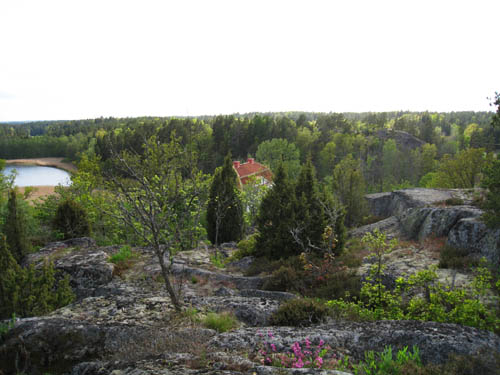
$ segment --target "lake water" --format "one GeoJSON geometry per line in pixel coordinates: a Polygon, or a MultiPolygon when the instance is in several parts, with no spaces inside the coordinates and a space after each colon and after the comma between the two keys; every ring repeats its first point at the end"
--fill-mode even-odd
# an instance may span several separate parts
{"type": "Polygon", "coordinates": [[[15,185],[20,187],[29,186],[42,186],[47,185],[52,186],[56,186],[60,184],[64,186],[69,186],[71,183],[69,173],[63,170],[51,167],[40,166],[22,165],[8,164],[2,172],[5,175],[9,175],[14,168],[18,172],[15,182],[15,185]]]}

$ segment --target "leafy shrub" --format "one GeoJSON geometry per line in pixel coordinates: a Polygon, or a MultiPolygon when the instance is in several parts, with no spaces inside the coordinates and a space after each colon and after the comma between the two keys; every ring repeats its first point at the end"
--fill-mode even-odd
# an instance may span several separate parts
{"type": "Polygon", "coordinates": [[[90,235],[90,225],[87,217],[87,213],[81,205],[73,200],[68,199],[63,201],[58,205],[53,222],[53,229],[63,234],[63,239],[67,239],[86,236],[90,235]]]}
{"type": "Polygon", "coordinates": [[[206,317],[203,320],[203,325],[208,328],[213,329],[220,333],[225,332],[237,327],[238,323],[236,318],[230,313],[224,312],[222,313],[208,313],[206,317]]]}
{"type": "Polygon", "coordinates": [[[251,235],[246,238],[239,241],[237,245],[238,249],[232,256],[232,260],[238,260],[247,256],[253,256],[255,253],[256,246],[257,236],[258,235],[254,234],[252,235],[251,235]]]}
{"type": "Polygon", "coordinates": [[[214,251],[216,252],[209,257],[211,262],[215,267],[220,268],[224,268],[225,264],[225,260],[224,256],[221,252],[217,251],[214,251]]]}
{"type": "Polygon", "coordinates": [[[271,315],[270,322],[271,325],[282,326],[307,326],[322,322],[328,315],[328,308],[323,304],[314,300],[308,299],[293,299],[283,303],[278,310],[271,315]]]}
{"type": "MultiPolygon", "coordinates": [[[[481,300],[492,286],[492,277],[490,271],[483,267],[477,267],[475,279],[472,284],[472,290],[458,288],[452,289],[437,282],[437,274],[433,268],[421,271],[405,279],[401,277],[396,280],[396,287],[393,291],[389,291],[380,283],[364,282],[361,291],[361,299],[355,302],[347,302],[340,300],[327,301],[327,305],[332,308],[334,316],[356,320],[401,319],[431,321],[462,324],[496,332],[500,332],[500,320],[494,308],[488,308],[481,300]],[[409,300],[406,296],[413,296],[409,300]]],[[[490,296],[493,300],[498,301],[498,296],[490,296]]]]}
{"type": "Polygon", "coordinates": [[[376,353],[372,351],[365,352],[365,360],[354,366],[354,373],[357,375],[372,375],[403,374],[403,370],[409,368],[408,364],[413,364],[412,368],[421,367],[421,362],[418,349],[415,345],[412,352],[409,352],[407,347],[405,347],[397,353],[396,358],[393,357],[392,348],[391,346],[387,346],[382,353],[376,353]]]}
{"type": "Polygon", "coordinates": [[[440,252],[440,258],[438,266],[439,268],[460,269],[468,269],[474,267],[478,265],[478,261],[475,259],[469,256],[467,249],[461,249],[446,245],[440,252]]]}

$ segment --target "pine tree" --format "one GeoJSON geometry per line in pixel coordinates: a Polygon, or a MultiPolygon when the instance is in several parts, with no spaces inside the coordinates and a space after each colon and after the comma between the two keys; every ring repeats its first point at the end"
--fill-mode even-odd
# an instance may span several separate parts
{"type": "Polygon", "coordinates": [[[4,233],[7,238],[7,244],[12,255],[17,263],[21,264],[30,249],[30,247],[24,225],[24,219],[22,211],[19,209],[17,199],[17,189],[11,189],[9,192],[8,209],[6,221],[4,227],[4,233]]]}
{"type": "Polygon", "coordinates": [[[58,205],[54,219],[53,224],[54,229],[62,233],[64,238],[67,239],[88,236],[91,232],[89,223],[86,212],[80,204],[72,200],[68,199],[63,201],[58,205]]]}
{"type": "Polygon", "coordinates": [[[320,195],[318,189],[314,168],[310,159],[307,162],[302,168],[295,188],[295,194],[297,202],[297,206],[295,210],[296,226],[295,240],[300,243],[303,250],[312,250],[321,251],[323,244],[323,236],[326,225],[326,220],[320,195]]]}
{"type": "Polygon", "coordinates": [[[207,230],[208,238],[213,244],[218,245],[221,243],[240,240],[242,236],[244,227],[243,208],[237,187],[237,176],[232,165],[231,154],[228,154],[225,159],[223,167],[216,170],[210,190],[209,200],[207,210],[207,230]]]}
{"type": "Polygon", "coordinates": [[[257,221],[258,234],[256,247],[258,256],[265,256],[271,259],[277,259],[295,255],[301,250],[298,245],[294,240],[291,231],[296,224],[295,215],[297,204],[293,185],[289,182],[287,174],[282,164],[280,164],[277,169],[273,186],[262,200],[257,221]]]}
{"type": "MultiPolygon", "coordinates": [[[[496,158],[486,170],[483,182],[483,186],[488,189],[484,206],[485,209],[484,220],[489,227],[494,228],[500,228],[500,161],[498,154],[496,158]]],[[[492,126],[500,129],[500,93],[496,93],[495,100],[493,104],[497,106],[497,111],[492,119],[492,126]]]]}
{"type": "Polygon", "coordinates": [[[16,276],[20,269],[20,268],[12,255],[8,249],[6,240],[4,236],[0,234],[0,319],[6,319],[11,317],[13,311],[13,307],[18,299],[18,290],[19,286],[16,281],[16,276]]]}
{"type": "Polygon", "coordinates": [[[9,318],[14,314],[22,317],[37,316],[45,314],[55,309],[66,305],[74,299],[74,295],[70,287],[68,274],[57,283],[56,282],[55,271],[52,263],[46,261],[40,270],[36,269],[33,264],[25,268],[20,267],[10,252],[4,237],[0,236],[0,319],[5,319],[9,318]]]}

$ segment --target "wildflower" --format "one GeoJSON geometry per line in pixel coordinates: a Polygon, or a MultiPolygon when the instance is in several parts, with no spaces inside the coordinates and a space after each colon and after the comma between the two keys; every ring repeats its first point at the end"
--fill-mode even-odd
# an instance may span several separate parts
{"type": "Polygon", "coordinates": [[[276,348],[275,344],[271,343],[271,347],[274,353],[275,352],[277,351],[276,348]]]}

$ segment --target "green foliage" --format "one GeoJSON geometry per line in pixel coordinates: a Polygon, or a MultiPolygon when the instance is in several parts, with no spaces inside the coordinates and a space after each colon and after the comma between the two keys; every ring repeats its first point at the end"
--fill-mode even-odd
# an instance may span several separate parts
{"type": "Polygon", "coordinates": [[[66,305],[74,299],[74,295],[69,284],[69,277],[67,276],[56,283],[55,271],[53,265],[47,261],[39,271],[32,265],[26,268],[21,268],[12,256],[7,247],[5,240],[0,239],[0,319],[4,319],[14,314],[24,317],[43,315],[53,310],[66,305]]]}
{"type": "MultiPolygon", "coordinates": [[[[472,290],[457,288],[453,289],[438,282],[436,273],[434,268],[418,272],[406,278],[401,277],[396,280],[396,287],[393,291],[389,291],[380,283],[364,282],[361,291],[361,300],[354,302],[347,302],[340,300],[328,301],[327,305],[332,309],[334,315],[339,318],[359,320],[401,319],[431,321],[462,324],[496,332],[500,332],[500,320],[496,311],[484,304],[481,300],[493,286],[491,274],[487,268],[478,267],[472,290]]],[[[494,300],[498,302],[498,296],[491,296],[494,300]]]]}
{"type": "Polygon", "coordinates": [[[14,328],[16,320],[16,316],[17,315],[13,314],[11,320],[10,320],[6,323],[4,323],[0,322],[0,342],[5,334],[9,332],[12,328],[14,328]]]}
{"type": "Polygon", "coordinates": [[[300,174],[300,152],[293,143],[289,143],[286,139],[275,138],[262,142],[259,146],[256,153],[257,160],[262,163],[270,167],[272,171],[276,174],[280,165],[284,168],[288,176],[293,180],[300,174]]]}
{"type": "Polygon", "coordinates": [[[490,228],[500,228],[500,159],[498,159],[493,161],[492,165],[487,168],[485,172],[485,177],[482,185],[488,190],[483,207],[485,211],[483,219],[490,228]]]}
{"type": "Polygon", "coordinates": [[[132,266],[135,260],[139,258],[140,254],[132,250],[129,245],[123,245],[118,252],[109,257],[109,261],[115,265],[114,274],[119,275],[124,271],[132,266]]]}
{"type": "Polygon", "coordinates": [[[207,210],[207,230],[208,238],[212,244],[218,245],[225,242],[236,241],[240,240],[243,234],[244,227],[243,214],[243,207],[237,187],[237,176],[232,164],[231,156],[229,153],[225,158],[223,167],[216,170],[211,186],[207,210]]]}
{"type": "Polygon", "coordinates": [[[19,209],[18,204],[18,196],[17,189],[11,189],[9,193],[8,208],[7,215],[3,231],[7,238],[7,244],[12,254],[17,262],[21,263],[30,250],[30,245],[26,233],[25,218],[22,210],[19,209]]]}
{"type": "Polygon", "coordinates": [[[364,216],[366,216],[366,203],[364,199],[365,189],[365,181],[362,172],[360,161],[355,159],[350,154],[335,167],[333,174],[333,190],[338,197],[340,201],[345,207],[346,213],[345,220],[345,224],[349,227],[356,225],[362,222],[364,216]]]}
{"type": "Polygon", "coordinates": [[[216,251],[214,253],[210,255],[210,261],[215,267],[220,268],[224,268],[225,266],[225,262],[226,260],[222,252],[216,251]]]}
{"type": "Polygon", "coordinates": [[[270,322],[271,325],[282,326],[291,326],[300,327],[320,323],[328,316],[328,308],[323,304],[311,299],[293,299],[285,302],[271,315],[270,322]]]}
{"type": "Polygon", "coordinates": [[[257,255],[267,257],[271,259],[278,259],[284,257],[292,256],[299,253],[300,249],[289,231],[295,226],[295,211],[296,203],[293,185],[289,182],[287,173],[281,164],[277,170],[274,179],[274,185],[263,198],[257,220],[258,235],[257,242],[257,255]]]}
{"type": "Polygon", "coordinates": [[[269,188],[267,184],[262,184],[261,180],[255,176],[249,176],[242,188],[241,195],[241,199],[243,204],[244,210],[244,215],[245,225],[247,229],[251,230],[255,227],[259,208],[263,198],[267,192],[269,188]]]}
{"type": "Polygon", "coordinates": [[[75,201],[67,199],[58,204],[53,221],[53,227],[55,231],[62,233],[63,239],[67,239],[87,236],[91,234],[90,225],[87,217],[87,213],[81,205],[75,201]]]}
{"type": "Polygon", "coordinates": [[[483,170],[491,165],[493,156],[491,154],[485,154],[485,150],[480,148],[476,150],[472,148],[460,151],[456,156],[445,155],[441,161],[437,172],[425,181],[421,181],[425,187],[434,188],[474,188],[480,184],[483,170]]]}
{"type": "Polygon", "coordinates": [[[239,241],[237,245],[238,249],[232,256],[233,261],[234,260],[238,260],[244,257],[248,256],[252,256],[254,255],[256,250],[257,236],[256,234],[252,234],[246,238],[239,241]]]}
{"type": "Polygon", "coordinates": [[[408,367],[409,362],[416,367],[421,367],[422,365],[419,352],[418,347],[414,346],[412,352],[408,352],[408,347],[405,347],[397,353],[396,358],[394,358],[391,346],[386,346],[383,352],[379,353],[372,351],[365,352],[365,360],[354,366],[355,372],[354,370],[355,375],[387,375],[391,374],[396,375],[407,373],[408,372],[404,372],[408,367]]]}
{"type": "Polygon", "coordinates": [[[238,322],[234,315],[230,313],[225,312],[221,313],[214,313],[212,312],[207,314],[207,315],[202,321],[203,325],[208,328],[213,329],[220,333],[226,332],[237,327],[238,326],[238,322]]]}

